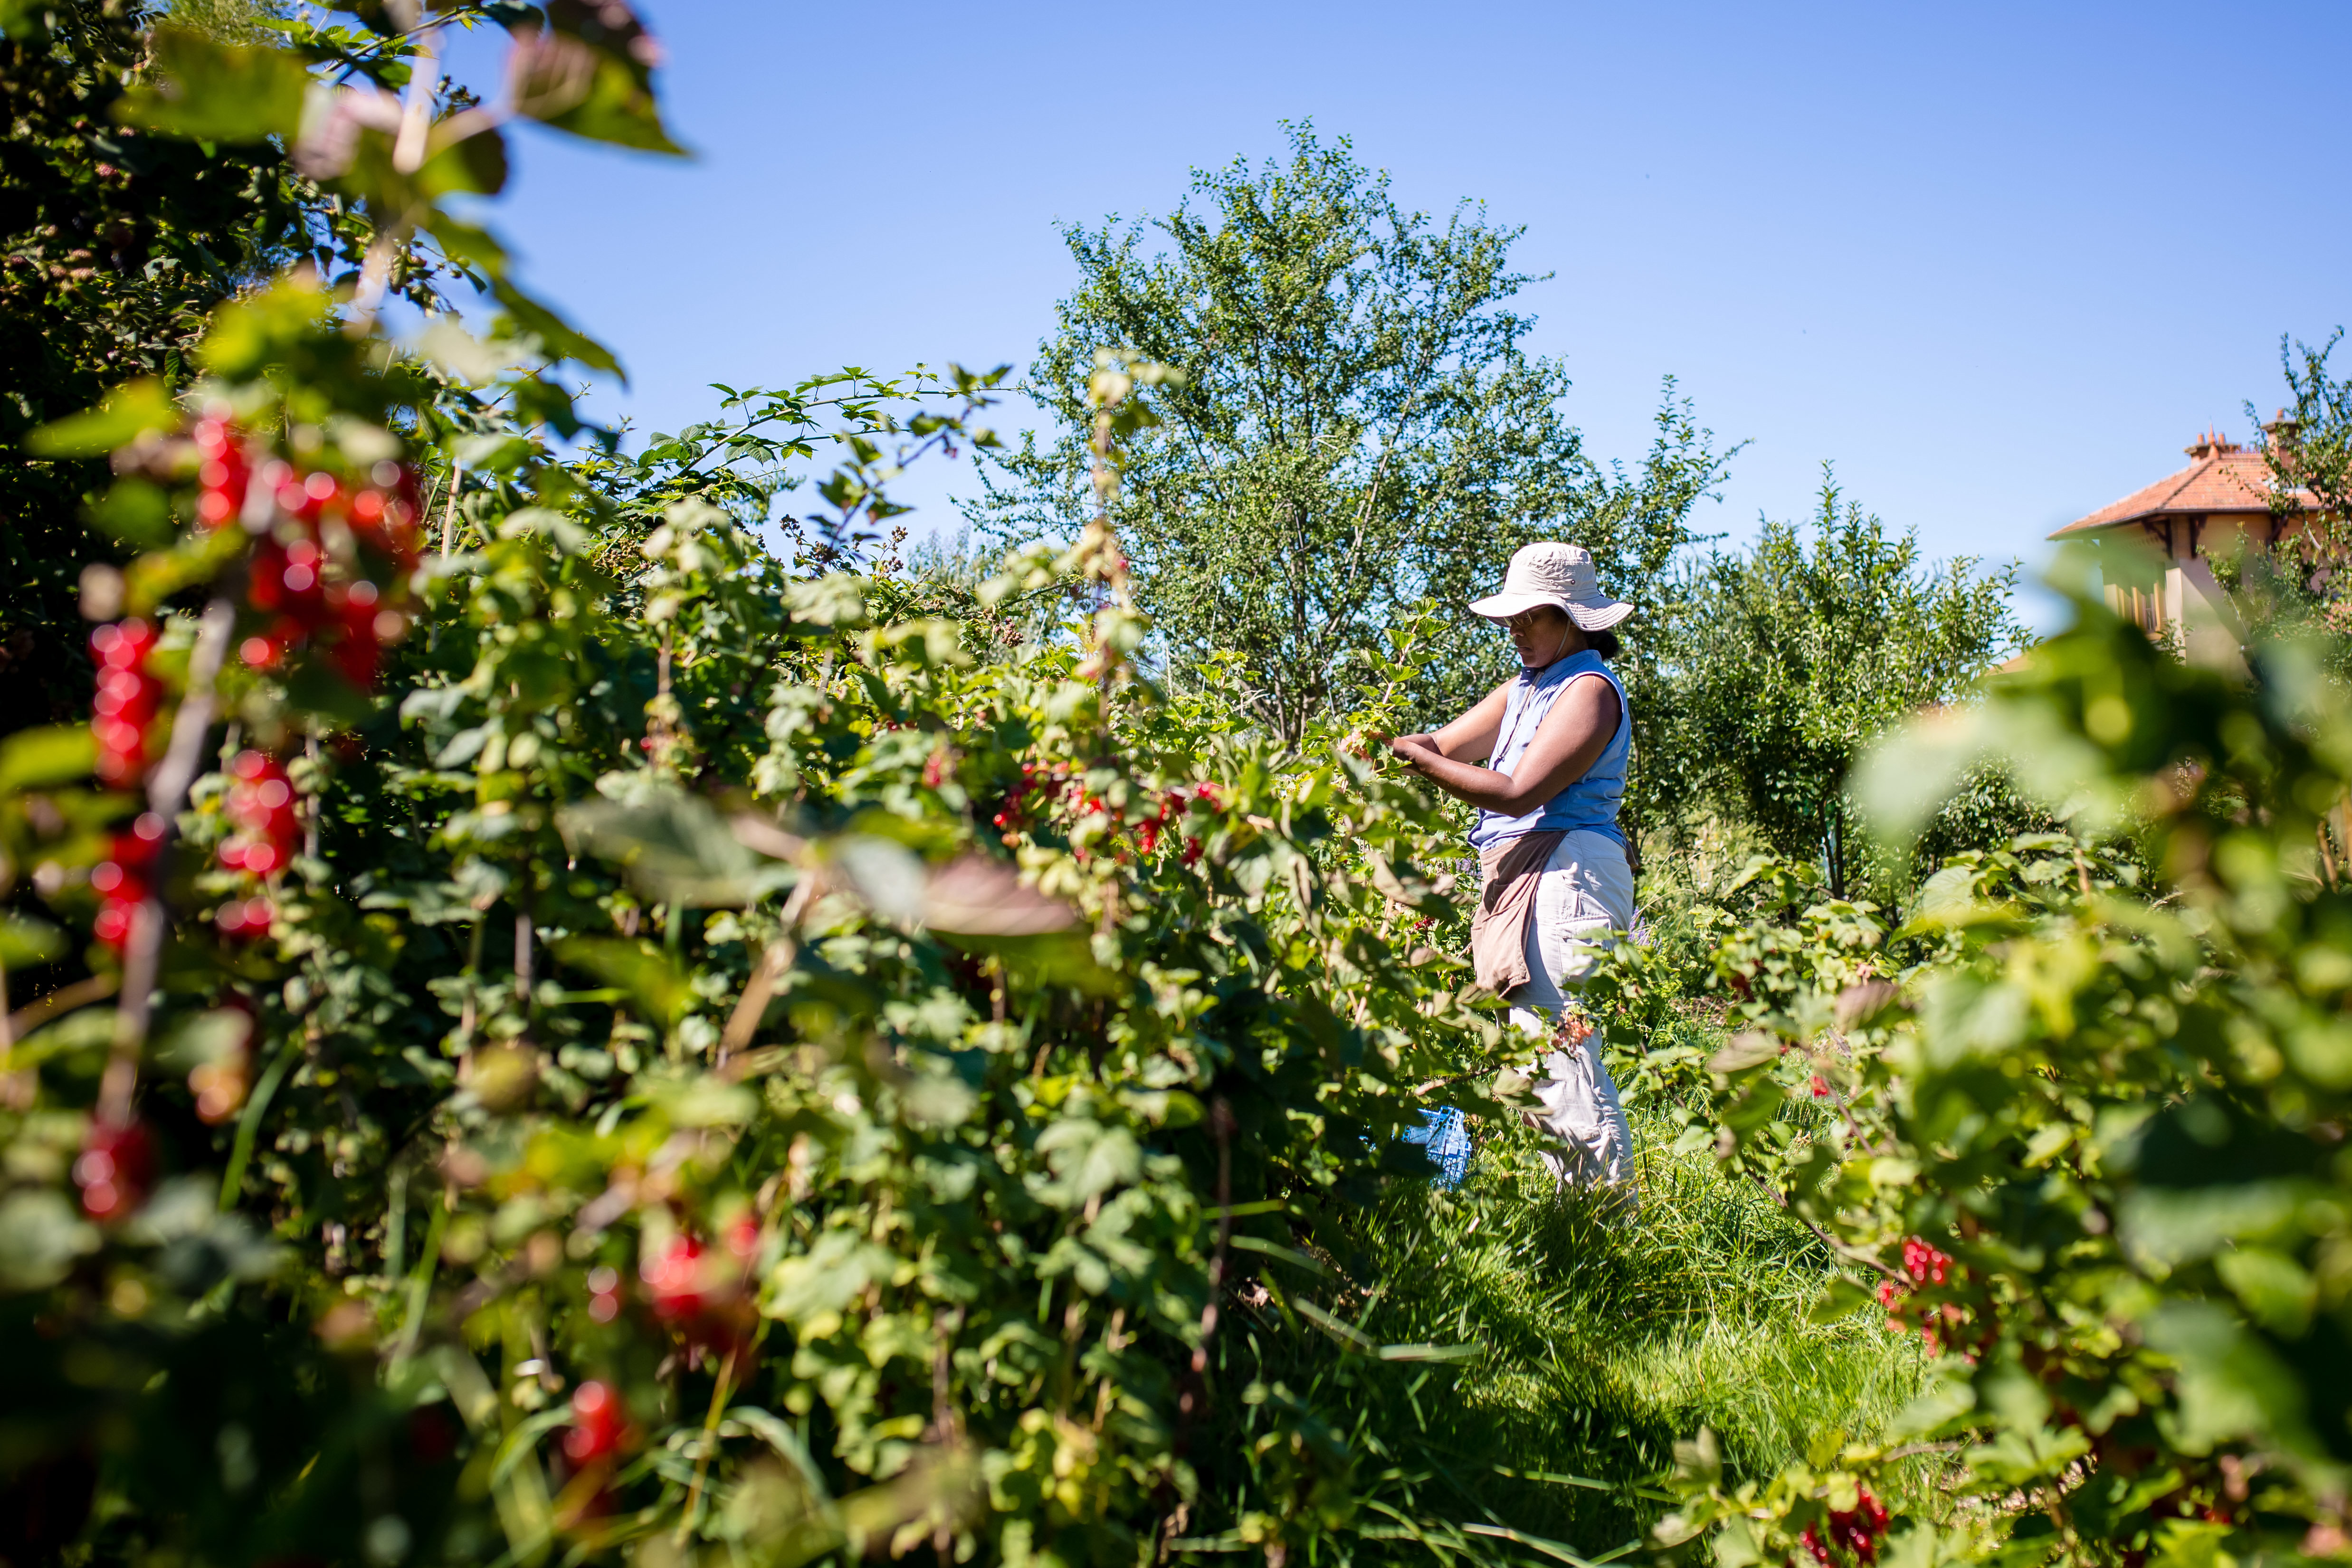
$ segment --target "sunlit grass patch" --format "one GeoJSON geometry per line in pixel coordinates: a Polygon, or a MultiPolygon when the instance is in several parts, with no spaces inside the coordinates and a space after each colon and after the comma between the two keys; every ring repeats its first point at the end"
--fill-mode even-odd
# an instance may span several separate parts
{"type": "Polygon", "coordinates": [[[1543,1538],[1594,1557],[1633,1542],[1662,1510],[1656,1483],[1673,1464],[1673,1443],[1712,1428],[1734,1473],[1766,1475],[1826,1437],[1872,1440],[1922,1385],[1928,1363],[1916,1342],[1887,1333],[1870,1312],[1817,1323],[1811,1311],[1837,1266],[1831,1252],[1759,1185],[1722,1172],[1708,1151],[1675,1153],[1671,1124],[1636,1109],[1640,1205],[1631,1212],[1611,1196],[1559,1192],[1538,1159],[1539,1138],[1526,1128],[1482,1121],[1472,1173],[1458,1191],[1400,1181],[1352,1228],[1360,1253],[1344,1262],[1362,1291],[1346,1317],[1367,1340],[1387,1346],[1474,1346],[1459,1363],[1381,1362],[1375,1354],[1343,1354],[1329,1335],[1258,1337],[1261,1371],[1351,1406],[1367,1495],[1402,1516],[1480,1528],[1475,1552],[1506,1557],[1520,1551],[1496,1530],[1543,1538]]]}

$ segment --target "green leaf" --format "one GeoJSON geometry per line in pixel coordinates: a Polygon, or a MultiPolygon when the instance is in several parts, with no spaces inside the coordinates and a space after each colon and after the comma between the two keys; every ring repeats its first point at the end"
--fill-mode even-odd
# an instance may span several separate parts
{"type": "Polygon", "coordinates": [[[551,946],[560,961],[582,969],[624,989],[646,1018],[667,1029],[674,1028],[695,998],[689,979],[671,958],[650,942],[578,936],[559,938],[551,946]]]}
{"type": "Polygon", "coordinates": [[[645,37],[632,18],[627,37],[615,37],[614,29],[599,29],[616,47],[601,47],[562,26],[562,8],[556,7],[558,27],[518,34],[509,69],[515,106],[523,116],[584,139],[677,156],[686,155],[664,130],[650,85],[650,71],[627,53],[629,44],[645,37]]]}
{"type": "Polygon", "coordinates": [[[46,1289],[62,1280],[77,1258],[99,1249],[101,1239],[96,1228],[84,1221],[63,1195],[49,1189],[19,1189],[0,1201],[0,1289],[21,1291],[46,1289]]]}
{"type": "Polygon", "coordinates": [[[797,871],[747,850],[714,808],[705,801],[672,789],[657,789],[629,803],[602,798],[563,808],[557,815],[562,831],[594,854],[617,865],[629,882],[656,902],[691,907],[740,906],[797,880],[797,871]]]}
{"type": "Polygon", "coordinates": [[[1235,1249],[1274,1258],[1317,1275],[1328,1274],[1329,1270],[1319,1261],[1305,1252],[1253,1235],[1236,1234],[1230,1238],[1230,1245],[1235,1249]]]}
{"type": "Polygon", "coordinates": [[[17,39],[30,39],[37,37],[47,28],[50,7],[40,0],[0,0],[0,35],[17,39]]]}
{"type": "Polygon", "coordinates": [[[730,1406],[721,1430],[723,1435],[729,1426],[738,1426],[760,1437],[797,1474],[814,1506],[822,1510],[831,1500],[822,1472],[796,1433],[775,1415],[755,1406],[737,1405],[730,1406]]]}
{"type": "Polygon", "coordinates": [[[66,951],[68,944],[65,932],[49,923],[10,912],[0,912],[0,965],[12,971],[50,962],[66,951]]]}
{"type": "Polygon", "coordinates": [[[944,945],[964,951],[997,954],[1009,973],[1022,987],[1042,991],[1065,987],[1095,995],[1113,996],[1127,985],[1119,973],[1102,965],[1094,955],[1089,933],[1082,927],[1032,936],[1004,936],[934,932],[944,945]]]}
{"type": "MultiPolygon", "coordinates": [[[[486,386],[502,373],[529,362],[532,356],[518,351],[516,345],[480,339],[467,331],[454,314],[434,318],[416,341],[415,351],[456,378],[474,387],[486,386]]],[[[462,438],[465,442],[517,444],[529,453],[530,443],[502,434],[462,438]]],[[[478,470],[483,465],[469,461],[467,466],[478,470]]]]}
{"type": "Polygon", "coordinates": [[[152,85],[137,85],[116,105],[115,115],[122,122],[191,139],[236,143],[257,141],[271,136],[293,137],[300,131],[310,73],[300,59],[281,47],[223,44],[197,31],[167,24],[157,27],[152,37],[156,78],[152,85]]]}
{"type": "Polygon", "coordinates": [[[198,350],[198,360],[210,371],[234,381],[256,378],[272,366],[285,364],[298,345],[340,339],[332,316],[332,300],[323,289],[288,277],[257,293],[245,296],[220,309],[198,350]]]}
{"type": "Polygon", "coordinates": [[[2248,1247],[2223,1251],[2214,1259],[2215,1269],[2249,1313],[2262,1326],[2284,1340],[2300,1339],[2309,1327],[2316,1302],[2317,1286],[2311,1274],[2290,1258],[2268,1248],[2248,1247]]]}
{"type": "Polygon", "coordinates": [[[508,155],[502,133],[494,127],[477,131],[431,155],[416,172],[418,186],[427,195],[436,197],[452,193],[495,195],[504,188],[509,174],[508,155]]]}
{"type": "Polygon", "coordinates": [[[162,488],[141,477],[128,476],[119,480],[86,509],[85,517],[93,528],[139,550],[158,550],[173,543],[176,531],[169,497],[162,488]]]}
{"type": "MultiPolygon", "coordinates": [[[[1379,1359],[1397,1362],[1462,1363],[1474,1361],[1483,1354],[1486,1347],[1476,1343],[1437,1344],[1433,1343],[1399,1343],[1381,1346],[1377,1353],[1379,1359]]],[[[1540,1475],[1533,1479],[1565,1481],[1570,1484],[1594,1486],[1599,1484],[1576,1479],[1540,1475]]]]}
{"type": "Polygon", "coordinates": [[[0,742],[0,796],[8,796],[28,789],[47,789],[89,777],[96,756],[94,738],[87,726],[53,726],[20,731],[0,742]]]}
{"type": "Polygon", "coordinates": [[[25,439],[25,449],[33,455],[58,458],[100,456],[128,445],[148,433],[178,428],[183,417],[163,383],[155,378],[144,378],[110,390],[96,410],[67,417],[33,431],[25,439]]]}
{"type": "Polygon", "coordinates": [[[1868,1288],[1853,1281],[1841,1278],[1831,1281],[1810,1309],[1809,1320],[1817,1324],[1832,1324],[1848,1317],[1874,1300],[1873,1293],[1868,1288]]]}
{"type": "Polygon", "coordinates": [[[625,386],[627,379],[617,359],[607,347],[572,327],[552,309],[522,291],[509,279],[499,275],[491,280],[491,291],[504,309],[510,329],[498,335],[532,342],[540,352],[551,361],[571,360],[614,375],[625,386]]]}
{"type": "Polygon", "coordinates": [[[315,652],[297,664],[288,674],[285,685],[288,704],[304,712],[326,718],[341,727],[355,728],[366,723],[375,711],[372,696],[352,684],[331,660],[315,652]]]}

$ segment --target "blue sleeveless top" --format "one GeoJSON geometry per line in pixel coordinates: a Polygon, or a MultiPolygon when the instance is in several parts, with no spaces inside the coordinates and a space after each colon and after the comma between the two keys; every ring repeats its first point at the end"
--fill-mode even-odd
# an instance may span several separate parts
{"type": "Polygon", "coordinates": [[[1486,766],[1508,775],[1516,768],[1559,695],[1580,676],[1592,674],[1607,680],[1620,701],[1620,718],[1614,733],[1587,771],[1535,810],[1515,819],[1481,808],[1470,836],[1471,846],[1481,851],[1533,831],[1591,831],[1625,842],[1617,820],[1623,792],[1631,742],[1630,706],[1622,685],[1599,654],[1586,649],[1536,671],[1523,670],[1511,685],[1495,750],[1486,766]]]}

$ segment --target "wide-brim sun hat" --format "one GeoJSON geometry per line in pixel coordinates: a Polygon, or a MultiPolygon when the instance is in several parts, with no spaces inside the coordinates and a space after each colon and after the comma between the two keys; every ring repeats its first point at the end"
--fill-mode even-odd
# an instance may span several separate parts
{"type": "Polygon", "coordinates": [[[1592,632],[1612,628],[1633,612],[1632,604],[1608,597],[1601,589],[1591,552],[1581,547],[1555,540],[1529,544],[1513,554],[1501,592],[1472,602],[1471,611],[1496,622],[1547,604],[1560,609],[1582,630],[1592,632]]]}

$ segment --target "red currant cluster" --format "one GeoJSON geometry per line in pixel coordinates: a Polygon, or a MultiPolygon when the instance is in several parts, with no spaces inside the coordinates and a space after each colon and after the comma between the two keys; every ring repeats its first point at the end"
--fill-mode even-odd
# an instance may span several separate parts
{"type": "Polygon", "coordinates": [[[131,618],[114,624],[102,624],[93,631],[89,643],[99,666],[99,685],[93,706],[92,731],[97,744],[96,775],[108,785],[125,788],[142,778],[151,759],[150,739],[160,708],[164,685],[146,666],[156,640],[155,629],[144,619],[131,618]]]}
{"type": "MultiPolygon", "coordinates": [[[[1066,802],[1076,817],[1108,817],[1110,807],[1087,789],[1066,762],[1022,763],[1022,778],[1012,785],[991,821],[1009,841],[1034,820],[1038,810],[1066,802]]],[[[1157,852],[1162,835],[1180,822],[1195,800],[1212,810],[1221,808],[1222,799],[1216,784],[1206,782],[1177,786],[1160,793],[1153,814],[1133,823],[1138,847],[1146,854],[1157,852]]],[[[1199,839],[1187,836],[1182,859],[1192,864],[1202,852],[1199,839]]]]}
{"type": "Polygon", "coordinates": [[[92,927],[97,939],[120,955],[126,948],[133,930],[137,911],[148,899],[164,834],[164,821],[153,812],[145,812],[135,819],[129,831],[114,835],[108,858],[90,872],[89,884],[102,901],[92,927]]]}
{"type": "Polygon", "coordinates": [[[1866,1487],[1858,1486],[1856,1508],[1845,1511],[1832,1511],[1828,1515],[1826,1542],[1819,1526],[1808,1524],[1800,1539],[1820,1568],[1835,1568],[1834,1547],[1851,1552],[1855,1561],[1864,1564],[1875,1563],[1879,1540],[1887,1531],[1890,1515],[1866,1487]]]}
{"type": "Polygon", "coordinates": [[[1008,788],[1001,806],[992,818],[992,824],[1010,838],[1032,820],[1031,796],[1040,796],[1048,803],[1061,799],[1074,789],[1083,789],[1076,779],[1071,779],[1067,763],[1040,764],[1031,760],[1021,764],[1022,777],[1008,788]]]}
{"type": "Polygon", "coordinates": [[[240,658],[253,669],[276,668],[299,644],[322,644],[345,677],[361,689],[373,689],[383,645],[399,638],[406,624],[376,582],[357,572],[355,551],[330,548],[343,540],[363,547],[402,580],[416,562],[415,528],[421,511],[413,471],[399,463],[379,462],[360,480],[320,470],[305,471],[278,456],[254,457],[225,418],[205,417],[192,432],[200,458],[198,518],[206,528],[220,528],[235,517],[256,538],[249,563],[247,601],[264,624],[240,644],[240,658]]]}
{"type": "MultiPolygon", "coordinates": [[[[1147,854],[1156,852],[1161,833],[1181,820],[1195,800],[1213,810],[1222,804],[1217,786],[1212,782],[1204,781],[1189,786],[1177,786],[1162,793],[1155,815],[1137,824],[1137,837],[1140,849],[1147,854]]],[[[1202,850],[1198,837],[1185,836],[1182,861],[1187,866],[1197,861],[1202,850]]]]}
{"type": "Polygon", "coordinates": [[[746,1214],[727,1230],[723,1251],[714,1251],[691,1234],[680,1233],[641,1263],[640,1274],[654,1317],[677,1331],[691,1351],[726,1354],[738,1349],[748,1338],[755,1308],[746,1289],[749,1272],[761,1243],[757,1222],[746,1214]]]}
{"type": "MultiPolygon", "coordinates": [[[[264,879],[286,868],[302,834],[296,793],[281,762],[264,753],[247,748],[232,762],[225,810],[235,831],[219,847],[218,859],[224,868],[264,879]]],[[[268,930],[275,915],[269,898],[257,894],[225,902],[215,918],[225,935],[234,937],[258,936],[268,930]]]]}
{"type": "Polygon", "coordinates": [[[562,1441],[564,1454],[575,1466],[585,1466],[612,1458],[620,1451],[631,1437],[622,1399],[613,1385],[596,1379],[582,1383],[574,1391],[572,1401],[572,1422],[562,1441]]]}
{"type": "Polygon", "coordinates": [[[1919,1319],[1916,1326],[1930,1354],[1940,1354],[1946,1336],[1969,1321],[1969,1312],[1957,1303],[1900,1305],[1916,1287],[1941,1287],[1963,1277],[1964,1273],[1950,1256],[1915,1236],[1903,1244],[1903,1269],[1912,1283],[1907,1286],[1894,1279],[1882,1281],[1876,1293],[1879,1305],[1888,1310],[1887,1327],[1895,1333],[1908,1333],[1915,1325],[1906,1319],[1913,1313],[1919,1319]]]}
{"type": "Polygon", "coordinates": [[[93,1219],[110,1220],[134,1212],[142,1203],[154,1175],[154,1157],[151,1138],[142,1124],[132,1121],[121,1124],[94,1123],[72,1170],[85,1212],[93,1219]]]}

